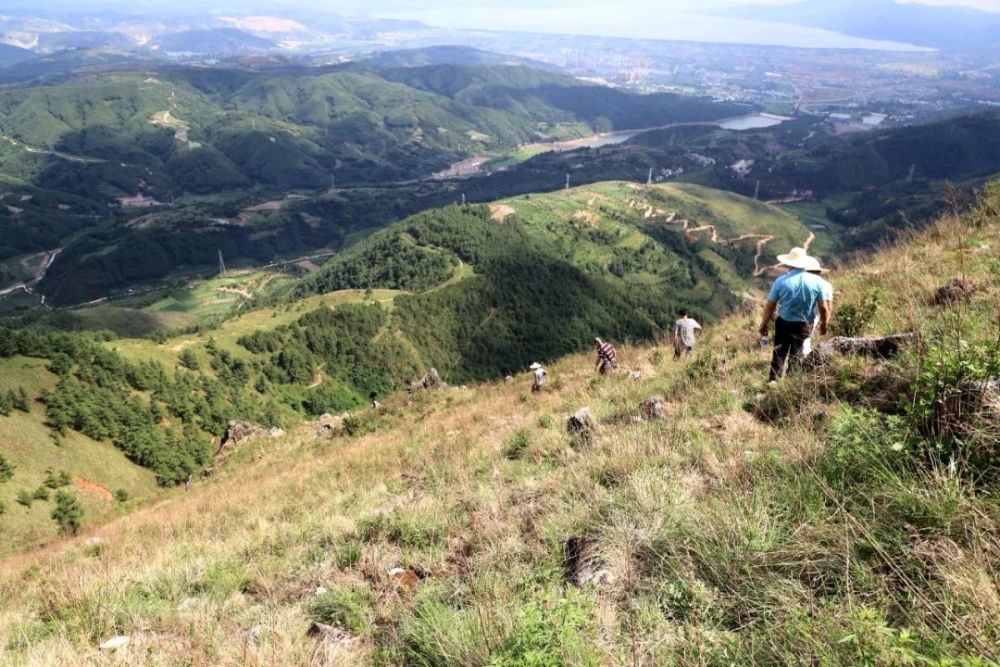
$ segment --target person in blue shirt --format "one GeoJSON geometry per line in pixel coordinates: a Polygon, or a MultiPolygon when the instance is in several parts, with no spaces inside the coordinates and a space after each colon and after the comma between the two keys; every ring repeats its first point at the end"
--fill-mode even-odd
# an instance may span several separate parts
{"type": "Polygon", "coordinates": [[[784,375],[786,362],[790,365],[799,365],[803,359],[802,350],[804,342],[811,336],[814,325],[815,312],[819,313],[819,334],[825,336],[832,307],[832,288],[828,282],[807,270],[820,266],[818,260],[809,256],[804,248],[794,248],[787,254],[778,256],[779,263],[793,269],[777,279],[768,294],[759,331],[762,338],[768,335],[771,320],[777,311],[769,380],[775,381],[784,375]]]}

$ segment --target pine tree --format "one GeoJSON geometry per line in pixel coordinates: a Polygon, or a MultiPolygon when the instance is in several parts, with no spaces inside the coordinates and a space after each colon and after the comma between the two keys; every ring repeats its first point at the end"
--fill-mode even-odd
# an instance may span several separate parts
{"type": "Polygon", "coordinates": [[[30,409],[29,397],[27,391],[22,387],[18,387],[17,390],[12,392],[12,399],[13,407],[19,411],[27,413],[30,409]]]}
{"type": "Polygon", "coordinates": [[[179,355],[179,363],[185,368],[192,371],[197,371],[200,367],[200,363],[194,351],[189,348],[185,348],[179,355]]]}
{"type": "Polygon", "coordinates": [[[52,513],[52,518],[59,526],[64,533],[70,534],[74,534],[80,529],[80,520],[82,516],[82,509],[75,496],[64,491],[58,491],[55,498],[56,506],[52,513]]]}
{"type": "Polygon", "coordinates": [[[12,478],[15,467],[0,453],[0,483],[8,481],[12,478]]]}

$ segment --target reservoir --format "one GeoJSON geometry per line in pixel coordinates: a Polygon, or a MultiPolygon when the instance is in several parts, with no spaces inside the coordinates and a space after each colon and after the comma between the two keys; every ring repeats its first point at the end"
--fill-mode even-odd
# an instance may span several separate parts
{"type": "Polygon", "coordinates": [[[771,127],[791,119],[786,117],[764,113],[760,113],[719,121],[718,126],[724,129],[738,131],[771,127]]]}

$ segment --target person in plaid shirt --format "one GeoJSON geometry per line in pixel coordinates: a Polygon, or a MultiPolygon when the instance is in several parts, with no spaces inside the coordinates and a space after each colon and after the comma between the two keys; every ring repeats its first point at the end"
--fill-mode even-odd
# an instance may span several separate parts
{"type": "Polygon", "coordinates": [[[616,366],[617,358],[615,348],[609,343],[604,341],[600,338],[594,338],[595,346],[597,350],[597,359],[596,370],[605,375],[609,370],[613,370],[616,366]]]}

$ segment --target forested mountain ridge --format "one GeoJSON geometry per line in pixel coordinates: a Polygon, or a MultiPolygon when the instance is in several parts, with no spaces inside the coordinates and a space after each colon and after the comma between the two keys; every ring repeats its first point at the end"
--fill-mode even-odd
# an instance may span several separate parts
{"type": "Polygon", "coordinates": [[[160,279],[173,270],[202,270],[220,250],[233,260],[263,264],[282,254],[340,247],[349,232],[376,227],[456,198],[439,186],[432,201],[390,191],[398,180],[416,184],[467,156],[507,153],[525,142],[581,136],[600,129],[658,125],[694,117],[709,120],[739,113],[747,107],[673,95],[639,95],[587,85],[567,76],[517,65],[437,65],[390,68],[361,64],[322,68],[294,66],[258,71],[230,66],[207,67],[141,66],[116,72],[82,73],[49,85],[17,85],[0,91],[0,239],[0,277],[7,285],[18,280],[17,264],[27,256],[65,247],[40,288],[54,304],[87,302],[139,283],[160,279]],[[359,215],[334,220],[314,215],[254,215],[246,210],[257,203],[369,184],[389,189],[377,198],[390,201],[386,216],[359,215]],[[188,234],[200,234],[205,243],[193,246],[188,234]]]}
{"type": "Polygon", "coordinates": [[[550,135],[558,138],[600,129],[626,129],[689,119],[693,113],[706,121],[732,114],[742,107],[668,94],[638,95],[586,85],[567,76],[516,66],[437,65],[417,68],[380,68],[346,66],[326,71],[292,67],[288,74],[219,68],[169,68],[88,75],[55,85],[18,87],[0,92],[0,131],[26,147],[50,150],[91,161],[58,160],[58,154],[35,152],[33,161],[10,145],[3,165],[5,174],[18,176],[40,187],[113,196],[145,193],[162,199],[190,192],[210,192],[234,188],[241,183],[203,181],[216,170],[206,168],[193,175],[171,163],[172,159],[226,166],[259,184],[306,189],[329,186],[333,176],[342,184],[397,180],[427,175],[477,151],[509,147],[550,135]],[[584,112],[573,96],[596,95],[584,112]],[[612,126],[595,128],[598,117],[612,126]],[[260,154],[267,147],[266,167],[260,154]]]}

